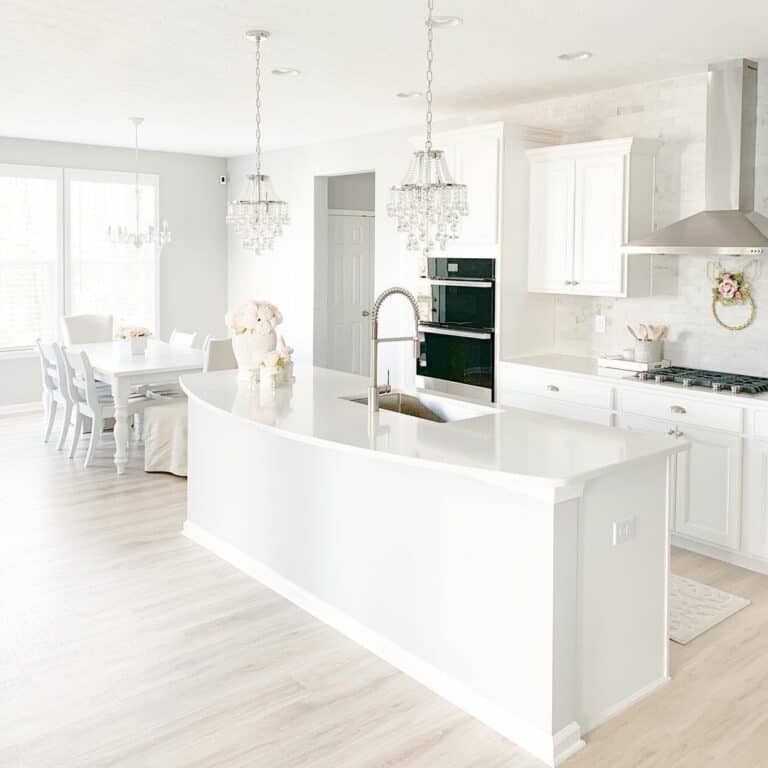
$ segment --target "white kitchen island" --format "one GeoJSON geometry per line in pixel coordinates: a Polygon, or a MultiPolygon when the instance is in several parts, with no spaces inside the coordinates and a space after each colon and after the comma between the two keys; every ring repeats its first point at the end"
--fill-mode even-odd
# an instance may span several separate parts
{"type": "MultiPolygon", "coordinates": [[[[370,419],[366,406],[343,398],[366,393],[366,378],[307,366],[296,368],[294,386],[271,393],[239,383],[235,371],[181,377],[189,401],[189,471],[186,534],[553,766],[583,746],[582,735],[668,679],[667,600],[671,458],[687,446],[667,436],[621,431],[513,409],[483,409],[474,417],[440,424],[384,410],[370,419]]],[[[468,405],[448,405],[449,416],[470,416],[468,405]]]]}

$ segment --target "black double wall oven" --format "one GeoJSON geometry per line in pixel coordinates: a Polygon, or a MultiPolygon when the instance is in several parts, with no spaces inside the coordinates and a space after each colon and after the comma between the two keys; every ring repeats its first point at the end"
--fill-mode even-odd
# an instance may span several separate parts
{"type": "Polygon", "coordinates": [[[464,258],[460,259],[430,258],[428,262],[428,275],[431,286],[431,319],[420,322],[419,333],[421,345],[416,374],[424,378],[423,385],[427,388],[486,401],[494,401],[495,263],[493,259],[464,258]]]}

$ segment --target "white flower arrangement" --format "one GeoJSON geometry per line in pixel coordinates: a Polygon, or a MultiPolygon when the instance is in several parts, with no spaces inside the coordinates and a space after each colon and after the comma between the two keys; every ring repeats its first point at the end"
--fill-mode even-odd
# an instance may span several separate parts
{"type": "Polygon", "coordinates": [[[267,335],[273,331],[275,327],[283,322],[282,314],[276,306],[267,301],[249,300],[235,310],[229,312],[225,317],[226,326],[236,335],[246,334],[267,335]]]}
{"type": "Polygon", "coordinates": [[[283,369],[291,360],[293,349],[289,347],[284,347],[278,351],[277,349],[266,353],[261,363],[262,367],[269,368],[274,368],[278,370],[283,369]]]}
{"type": "Polygon", "coordinates": [[[150,330],[144,327],[139,326],[125,325],[117,328],[116,333],[116,338],[123,340],[127,340],[139,338],[146,338],[151,335],[150,330]]]}

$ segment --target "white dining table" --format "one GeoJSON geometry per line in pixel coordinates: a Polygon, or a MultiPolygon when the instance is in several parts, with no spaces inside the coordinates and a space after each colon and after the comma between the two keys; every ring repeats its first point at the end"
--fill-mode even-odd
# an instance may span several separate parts
{"type": "Polygon", "coordinates": [[[203,367],[203,354],[202,350],[172,346],[165,342],[150,339],[144,355],[131,355],[125,341],[115,341],[72,345],[68,351],[75,352],[86,351],[97,379],[110,384],[115,406],[115,453],[114,460],[118,474],[123,474],[128,461],[127,452],[129,429],[127,405],[131,390],[136,386],[144,384],[163,384],[176,383],[182,374],[201,371],[203,367]]]}

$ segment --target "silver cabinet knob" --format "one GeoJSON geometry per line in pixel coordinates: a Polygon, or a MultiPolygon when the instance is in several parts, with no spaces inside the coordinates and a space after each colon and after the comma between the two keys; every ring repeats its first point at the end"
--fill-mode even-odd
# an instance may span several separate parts
{"type": "Polygon", "coordinates": [[[573,281],[569,280],[567,280],[563,282],[565,283],[563,284],[568,285],[573,285],[573,281]]]}
{"type": "Polygon", "coordinates": [[[367,310],[362,310],[361,314],[363,318],[364,317],[368,317],[370,316],[370,312],[367,310]]]}
{"type": "Polygon", "coordinates": [[[685,408],[681,406],[677,405],[673,405],[669,407],[672,413],[681,414],[686,414],[687,412],[685,408]]]}
{"type": "Polygon", "coordinates": [[[547,385],[546,389],[551,392],[558,392],[561,390],[555,385],[550,384],[548,385],[547,385]]]}

